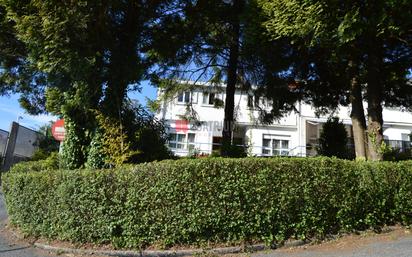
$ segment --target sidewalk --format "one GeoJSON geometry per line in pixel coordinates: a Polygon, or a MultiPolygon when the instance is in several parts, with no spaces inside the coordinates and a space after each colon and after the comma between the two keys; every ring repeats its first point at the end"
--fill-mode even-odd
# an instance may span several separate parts
{"type": "Polygon", "coordinates": [[[337,240],[317,245],[304,246],[293,249],[281,249],[251,254],[254,257],[408,257],[412,256],[412,231],[397,227],[394,230],[386,233],[377,234],[373,233],[367,233],[359,235],[354,235],[346,236],[337,240]]]}

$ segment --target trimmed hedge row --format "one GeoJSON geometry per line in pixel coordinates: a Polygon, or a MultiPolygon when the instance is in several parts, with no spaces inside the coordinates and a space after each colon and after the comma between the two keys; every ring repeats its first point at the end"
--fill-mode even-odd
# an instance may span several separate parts
{"type": "Polygon", "coordinates": [[[139,248],[152,244],[167,246],[178,244],[188,244],[208,242],[234,242],[254,240],[264,241],[269,244],[293,237],[304,238],[340,232],[364,229],[398,222],[412,224],[412,162],[386,162],[376,163],[347,161],[331,158],[290,159],[286,158],[261,159],[257,158],[233,159],[209,158],[205,159],[154,162],[112,170],[93,170],[28,172],[29,173],[13,172],[4,175],[3,186],[11,222],[30,235],[69,240],[74,242],[111,243],[116,247],[139,248]]]}

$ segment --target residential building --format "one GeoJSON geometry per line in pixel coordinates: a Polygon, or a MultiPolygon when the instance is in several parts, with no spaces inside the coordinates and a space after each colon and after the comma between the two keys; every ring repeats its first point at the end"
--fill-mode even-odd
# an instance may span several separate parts
{"type": "MultiPolygon", "coordinates": [[[[259,123],[259,110],[255,107],[270,108],[270,102],[262,98],[258,99],[251,94],[238,89],[235,94],[235,116],[236,122],[233,138],[235,144],[244,146],[248,154],[252,156],[271,156],[275,155],[292,156],[312,156],[316,154],[316,147],[323,123],[327,121],[328,116],[316,116],[314,107],[300,102],[296,102],[296,111],[292,112],[269,125],[259,123]]],[[[224,90],[220,90],[207,84],[200,84],[195,90],[178,93],[175,98],[162,102],[157,118],[164,120],[168,126],[169,139],[168,146],[177,156],[187,156],[193,152],[207,154],[219,149],[221,145],[224,114],[224,90]],[[189,116],[191,121],[186,121],[189,116]]],[[[404,149],[410,148],[410,135],[412,131],[412,114],[398,109],[390,109],[386,108],[383,112],[384,124],[384,138],[392,147],[404,149]]],[[[334,115],[339,117],[347,129],[349,138],[353,138],[350,115],[350,107],[341,106],[334,115]]],[[[157,98],[161,99],[163,92],[159,90],[157,98]]]]}

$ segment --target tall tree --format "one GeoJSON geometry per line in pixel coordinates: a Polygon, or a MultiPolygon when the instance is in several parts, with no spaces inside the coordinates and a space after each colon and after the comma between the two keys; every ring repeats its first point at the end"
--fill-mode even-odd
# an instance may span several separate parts
{"type": "MultiPolygon", "coordinates": [[[[390,1],[365,1],[359,2],[349,1],[308,1],[304,0],[282,1],[272,1],[260,0],[259,3],[268,16],[265,26],[274,38],[285,37],[290,37],[294,43],[299,41],[308,46],[310,50],[317,49],[325,49],[331,53],[329,60],[335,59],[338,67],[345,63],[346,79],[346,88],[340,88],[339,84],[328,78],[330,86],[324,91],[328,94],[342,92],[345,96],[345,90],[348,94],[353,109],[351,114],[354,130],[357,157],[364,157],[365,141],[368,141],[368,157],[373,160],[379,160],[383,158],[379,150],[383,140],[383,133],[382,104],[391,103],[398,105],[410,105],[405,101],[399,98],[410,99],[411,92],[405,81],[405,72],[411,66],[404,61],[410,59],[411,33],[410,29],[412,20],[410,15],[411,1],[396,0],[390,1]],[[364,97],[368,103],[368,140],[364,139],[365,121],[362,103],[364,97]],[[404,90],[405,95],[391,94],[395,88],[404,90]],[[360,89],[362,84],[366,85],[365,90],[360,89]],[[398,57],[392,58],[394,54],[398,57]],[[402,49],[401,54],[398,49],[402,49]]],[[[323,62],[320,56],[315,55],[308,62],[309,70],[323,62]]],[[[306,79],[310,80],[314,77],[309,73],[306,79]]],[[[340,77],[334,76],[335,81],[340,77]]]]}
{"type": "MultiPolygon", "coordinates": [[[[262,116],[268,120],[278,117],[287,109],[292,109],[292,104],[285,104],[289,98],[280,98],[278,92],[282,91],[288,92],[286,76],[280,76],[281,71],[285,75],[289,67],[284,57],[291,54],[284,47],[284,42],[268,43],[268,38],[263,35],[260,19],[260,14],[255,1],[235,0],[231,1],[207,0],[199,1],[178,1],[174,12],[170,12],[168,16],[163,17],[157,28],[159,37],[155,42],[167,42],[170,47],[166,47],[162,44],[156,46],[157,51],[152,54],[159,64],[161,77],[172,78],[167,81],[181,80],[192,81],[188,84],[189,89],[195,87],[198,81],[206,81],[218,88],[225,79],[224,120],[224,128],[222,132],[223,144],[225,146],[232,144],[233,126],[236,120],[234,98],[236,90],[252,91],[252,87],[256,89],[256,93],[274,98],[276,103],[269,113],[262,112],[262,116]],[[274,60],[267,53],[275,53],[279,58],[274,60]]],[[[181,83],[171,83],[166,91],[182,90],[181,83]]],[[[223,156],[229,154],[223,146],[222,151],[223,156]]],[[[169,92],[168,96],[172,98],[174,94],[169,92]]]]}
{"type": "Polygon", "coordinates": [[[32,70],[25,61],[27,52],[24,43],[18,39],[14,27],[14,22],[8,19],[6,9],[0,3],[0,95],[14,93],[25,88],[29,85],[32,72],[32,70]]]}
{"type": "MultiPolygon", "coordinates": [[[[41,1],[37,0],[23,1],[2,0],[1,4],[7,12],[7,19],[13,21],[13,28],[16,32],[17,36],[25,45],[27,52],[24,62],[30,64],[44,79],[30,88],[38,88],[27,95],[25,104],[38,112],[45,111],[44,106],[49,107],[48,111],[65,117],[69,128],[73,129],[74,133],[68,133],[70,142],[70,135],[76,135],[76,140],[72,141],[76,154],[85,155],[96,123],[91,109],[99,109],[106,115],[121,121],[121,110],[128,90],[137,90],[139,82],[150,65],[145,59],[143,51],[147,51],[146,46],[150,36],[150,28],[167,5],[169,1],[147,1],[139,0],[117,1],[62,1],[53,0],[41,1]],[[44,96],[47,96],[47,102],[43,102],[44,96]]],[[[77,167],[83,164],[86,156],[68,157],[68,159],[77,160],[71,167],[77,167]]]]}
{"type": "MultiPolygon", "coordinates": [[[[163,44],[157,45],[157,52],[154,56],[161,65],[161,75],[177,80],[181,79],[195,82],[188,87],[195,87],[199,80],[208,81],[218,87],[222,79],[226,80],[224,108],[224,127],[222,135],[224,145],[228,145],[232,143],[233,126],[235,119],[234,113],[235,107],[234,97],[238,81],[241,56],[242,27],[245,23],[242,19],[246,4],[245,0],[222,1],[216,0],[202,0],[200,1],[177,1],[176,11],[164,17],[157,27],[159,39],[154,43],[165,42],[159,38],[168,37],[172,42],[173,48],[166,48],[163,44]]],[[[221,154],[227,155],[224,146],[221,154]]]]}

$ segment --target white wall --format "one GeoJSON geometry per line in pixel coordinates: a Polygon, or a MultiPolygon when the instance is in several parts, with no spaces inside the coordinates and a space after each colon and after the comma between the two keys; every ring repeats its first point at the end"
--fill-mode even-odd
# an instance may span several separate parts
{"type": "Polygon", "coordinates": [[[296,128],[291,128],[281,127],[277,128],[273,127],[258,127],[254,128],[252,127],[246,130],[246,142],[251,145],[249,152],[252,155],[261,155],[262,151],[263,135],[271,135],[273,139],[288,140],[289,142],[289,149],[296,149],[299,145],[299,134],[296,128]]]}
{"type": "MultiPolygon", "coordinates": [[[[236,114],[236,122],[246,127],[245,140],[245,144],[251,144],[254,146],[250,151],[254,156],[262,153],[262,139],[264,134],[280,135],[279,137],[290,138],[289,147],[294,150],[290,154],[295,155],[305,154],[306,134],[306,121],[310,121],[322,123],[327,121],[328,115],[317,117],[315,114],[315,110],[311,105],[297,103],[296,107],[301,113],[292,112],[270,125],[263,126],[258,123],[259,112],[251,109],[247,107],[248,98],[247,94],[238,90],[235,95],[236,114]]],[[[213,136],[221,137],[221,129],[215,128],[223,125],[224,113],[224,109],[208,105],[202,104],[203,96],[203,91],[199,89],[192,94],[193,101],[192,106],[198,116],[199,121],[207,121],[207,128],[203,127],[199,129],[190,131],[196,134],[196,148],[201,152],[210,153],[212,148],[212,140],[213,136]]],[[[384,109],[383,115],[384,121],[384,134],[386,139],[393,140],[405,140],[405,135],[401,134],[410,134],[412,131],[412,114],[398,109],[384,109]]],[[[186,104],[177,103],[177,97],[164,104],[161,110],[157,115],[158,118],[167,120],[171,126],[171,132],[174,132],[174,122],[181,119],[181,115],[185,115],[187,108],[186,104]]],[[[350,113],[350,107],[341,107],[333,114],[339,117],[344,124],[351,124],[350,113]]],[[[367,106],[365,103],[365,113],[367,113],[367,106]]],[[[223,93],[219,99],[224,99],[223,93]]],[[[181,154],[187,154],[187,150],[186,152],[181,154]]]]}

